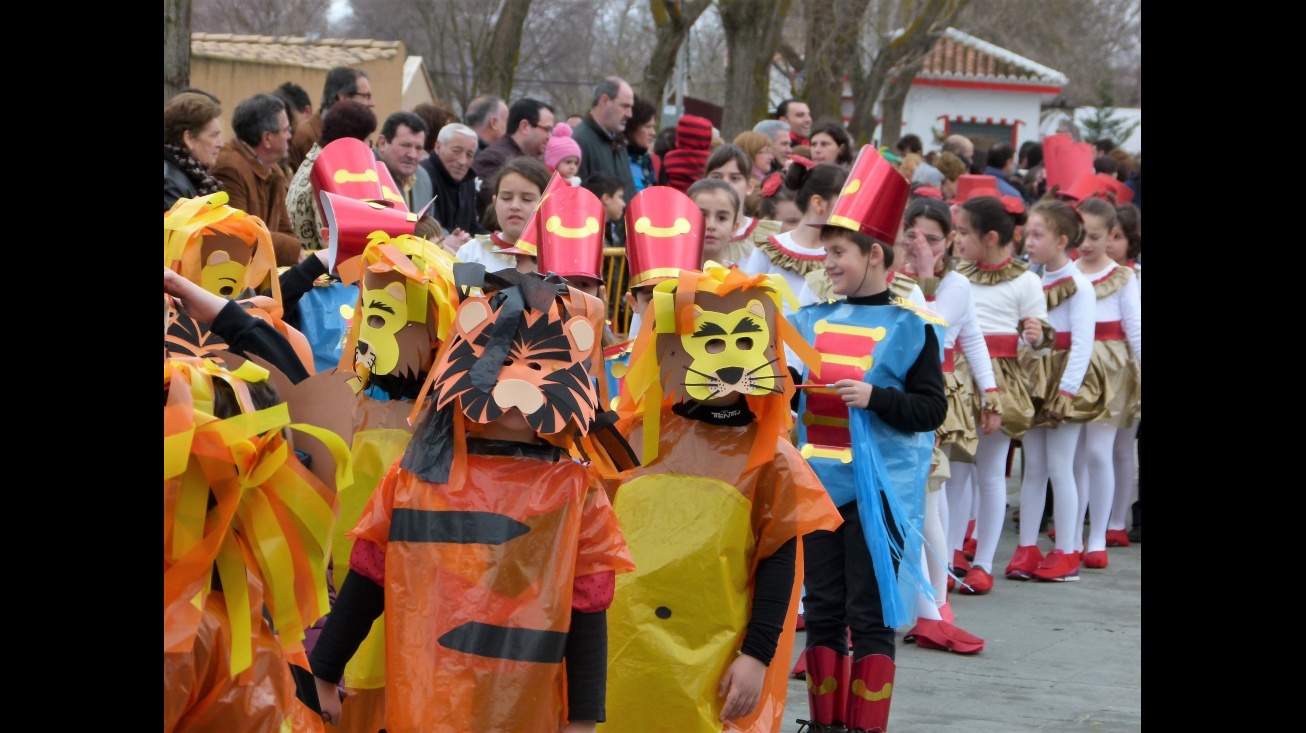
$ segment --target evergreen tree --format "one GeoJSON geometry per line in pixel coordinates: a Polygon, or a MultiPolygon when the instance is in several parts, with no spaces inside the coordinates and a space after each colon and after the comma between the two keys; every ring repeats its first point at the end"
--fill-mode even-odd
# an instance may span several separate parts
{"type": "Polygon", "coordinates": [[[1107,139],[1111,141],[1118,147],[1123,145],[1140,125],[1141,121],[1130,122],[1123,119],[1115,119],[1114,99],[1108,86],[1104,85],[1099,92],[1099,103],[1092,116],[1083,119],[1080,124],[1082,128],[1085,140],[1092,141],[1107,139]]]}

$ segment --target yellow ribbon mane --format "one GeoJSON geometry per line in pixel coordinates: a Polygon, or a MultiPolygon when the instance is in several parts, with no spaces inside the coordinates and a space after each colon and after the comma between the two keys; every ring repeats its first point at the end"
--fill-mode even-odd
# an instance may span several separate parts
{"type": "Polygon", "coordinates": [[[262,610],[251,594],[247,573],[263,586],[263,600],[284,649],[299,649],[306,629],[327,613],[326,564],[337,508],[335,492],[310,473],[295,456],[282,431],[287,428],[305,432],[325,443],[335,459],[337,487],[352,483],[349,449],[339,436],[321,428],[292,422],[285,403],[255,410],[246,383],[266,381],[268,372],[251,361],[230,372],[210,359],[177,358],[165,361],[165,418],[164,459],[165,653],[191,649],[206,596],[212,589],[212,571],[216,565],[232,627],[232,677],[251,666],[253,628],[262,610]],[[213,415],[213,382],[219,378],[233,386],[243,413],[222,420],[213,415]]]}

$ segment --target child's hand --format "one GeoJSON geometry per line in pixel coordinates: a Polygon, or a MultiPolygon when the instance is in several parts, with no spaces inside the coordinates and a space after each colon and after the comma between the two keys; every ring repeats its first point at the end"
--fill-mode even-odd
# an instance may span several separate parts
{"type": "Polygon", "coordinates": [[[740,654],[727,670],[719,686],[718,696],[727,698],[720,714],[720,721],[734,720],[750,714],[755,708],[760,698],[760,694],[767,667],[759,660],[747,654],[740,654]]]}
{"type": "Polygon", "coordinates": [[[342,692],[335,683],[314,677],[323,721],[335,725],[339,725],[341,719],[342,701],[342,692]]]}
{"type": "Polygon", "coordinates": [[[1038,343],[1042,336],[1042,325],[1038,318],[1031,317],[1027,317],[1023,324],[1023,332],[1025,340],[1032,346],[1038,343]]]}
{"type": "Polygon", "coordinates": [[[460,228],[455,228],[451,233],[447,234],[441,242],[441,245],[452,254],[456,254],[459,248],[471,239],[471,235],[460,228]]]}
{"type": "Polygon", "coordinates": [[[983,435],[990,435],[1000,428],[1002,420],[1001,414],[985,411],[981,413],[981,427],[983,435]]]}
{"type": "Polygon", "coordinates": [[[907,259],[915,268],[917,279],[934,277],[935,266],[938,259],[935,255],[924,233],[918,230],[915,239],[908,246],[907,259]]]}
{"type": "Polygon", "coordinates": [[[179,274],[165,267],[164,271],[165,285],[165,293],[174,297],[174,302],[179,310],[201,323],[211,323],[228,301],[220,296],[213,294],[179,274]]]}
{"type": "Polygon", "coordinates": [[[860,408],[865,409],[868,405],[872,389],[871,385],[859,380],[849,379],[843,379],[834,383],[834,389],[849,408],[860,408]]]}

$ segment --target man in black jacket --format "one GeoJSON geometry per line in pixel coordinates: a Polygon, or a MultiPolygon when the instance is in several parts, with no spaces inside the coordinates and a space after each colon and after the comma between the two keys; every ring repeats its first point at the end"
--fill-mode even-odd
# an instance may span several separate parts
{"type": "Polygon", "coordinates": [[[632,174],[625,140],[620,136],[633,112],[634,94],[629,84],[619,77],[612,76],[604,79],[596,86],[591,109],[580,125],[573,130],[572,137],[580,146],[582,152],[580,169],[577,174],[584,181],[592,172],[601,171],[617,176],[621,180],[627,197],[633,196],[636,190],[632,174]]]}
{"type": "Polygon", "coordinates": [[[473,159],[477,151],[477,136],[474,130],[460,123],[450,123],[439,131],[432,152],[420,165],[427,170],[434,188],[435,200],[430,214],[439,221],[448,233],[443,245],[453,253],[476,233],[489,233],[480,225],[476,201],[475,176],[469,176],[473,159]]]}

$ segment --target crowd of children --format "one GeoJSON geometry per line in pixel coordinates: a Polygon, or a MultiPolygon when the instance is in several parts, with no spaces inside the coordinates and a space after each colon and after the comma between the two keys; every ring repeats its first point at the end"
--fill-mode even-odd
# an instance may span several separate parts
{"type": "Polygon", "coordinates": [[[913,188],[899,167],[868,145],[857,154],[834,143],[817,164],[798,157],[776,178],[749,138],[715,147],[692,182],[624,191],[616,177],[577,179],[581,150],[559,122],[542,158],[508,158],[492,180],[493,228],[450,254],[375,189],[332,184],[366,177],[315,176],[328,247],[278,276],[263,222],[226,206],[223,192],[177,201],[165,215],[165,731],[492,731],[536,733],[776,731],[794,717],[810,733],[886,733],[895,684],[898,635],[922,648],[976,655],[986,642],[958,626],[947,593],[988,594],[1006,506],[1006,465],[1013,440],[1024,449],[1020,542],[1003,575],[1014,580],[1069,581],[1108,565],[1106,548],[1129,545],[1124,513],[1133,494],[1133,440],[1141,414],[1141,230],[1137,209],[1086,183],[1031,204],[999,195],[990,176],[961,176],[955,199],[913,188]],[[326,368],[296,326],[314,278],[327,274],[356,290],[334,367],[326,368]],[[602,251],[616,239],[626,248],[628,332],[613,332],[602,251]],[[785,710],[791,663],[798,642],[809,707],[785,710]],[[1039,551],[1039,522],[1049,481],[1053,493],[1055,549],[1039,551]]]}

